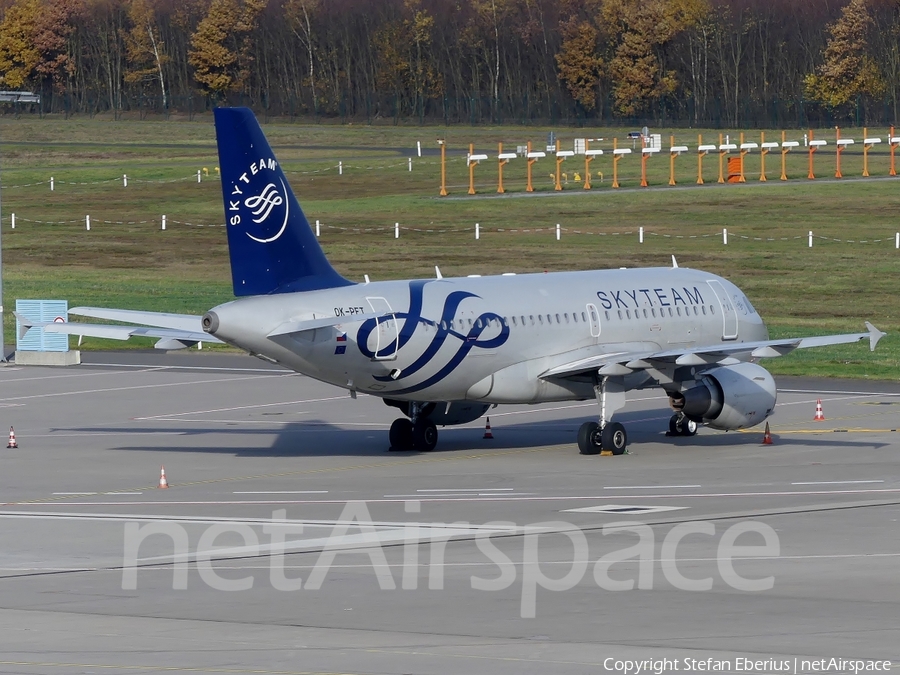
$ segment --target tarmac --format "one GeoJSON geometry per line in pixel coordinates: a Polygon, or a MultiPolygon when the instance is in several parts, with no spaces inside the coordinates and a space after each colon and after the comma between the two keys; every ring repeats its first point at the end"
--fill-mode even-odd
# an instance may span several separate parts
{"type": "Polygon", "coordinates": [[[780,378],[778,406],[770,421],[774,443],[763,446],[763,428],[727,433],[704,428],[693,438],[665,437],[671,412],[661,391],[630,392],[628,406],[617,416],[630,433],[628,455],[579,456],[574,440],[580,422],[598,415],[595,401],[491,409],[492,439],[484,439],[484,420],[440,430],[438,449],[429,453],[388,451],[387,431],[397,411],[368,396],[359,397],[244,356],[189,353],[83,353],[85,364],[68,368],[0,366],[0,432],[14,425],[18,447],[0,450],[0,673],[521,673],[757,672],[851,672],[860,667],[827,659],[858,659],[872,669],[884,660],[900,663],[900,383],[780,378]],[[813,421],[817,399],[821,399],[826,421],[813,421]],[[156,487],[164,465],[169,489],[156,487]]]}

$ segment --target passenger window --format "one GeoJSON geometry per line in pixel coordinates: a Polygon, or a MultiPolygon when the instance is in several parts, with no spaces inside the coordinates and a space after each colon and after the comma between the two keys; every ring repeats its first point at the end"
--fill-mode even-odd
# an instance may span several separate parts
{"type": "Polygon", "coordinates": [[[586,313],[584,312],[582,312],[582,321],[586,323],[587,321],[586,313]]]}
{"type": "Polygon", "coordinates": [[[481,319],[478,319],[475,324],[477,328],[482,328],[482,323],[481,319]]]}
{"type": "Polygon", "coordinates": [[[623,319],[623,315],[622,310],[618,310],[618,317],[620,320],[623,319]]]}
{"type": "Polygon", "coordinates": [[[693,312],[695,316],[699,315],[699,311],[697,306],[694,306],[693,308],[693,312]]]}
{"type": "Polygon", "coordinates": [[[468,321],[470,327],[474,326],[473,325],[473,319],[469,318],[468,321]]]}
{"type": "Polygon", "coordinates": [[[643,314],[644,318],[648,318],[648,313],[647,309],[643,309],[643,314]]]}
{"type": "Polygon", "coordinates": [[[552,318],[550,314],[548,314],[547,317],[547,322],[549,326],[552,322],[552,318]]]}
{"type": "Polygon", "coordinates": [[[577,318],[577,313],[574,313],[574,311],[572,316],[574,323],[577,323],[578,319],[577,318]]]}
{"type": "Polygon", "coordinates": [[[543,325],[543,315],[538,315],[539,324],[542,325],[543,325]]]}
{"type": "Polygon", "coordinates": [[[707,314],[706,307],[707,306],[703,306],[702,309],[703,316],[707,314]]]}
{"type": "Polygon", "coordinates": [[[631,316],[630,309],[626,309],[626,317],[629,319],[631,319],[631,316]]]}
{"type": "Polygon", "coordinates": [[[532,315],[530,315],[530,321],[532,326],[536,325],[535,324],[534,316],[532,315]]]}
{"type": "Polygon", "coordinates": [[[516,317],[514,316],[513,315],[512,320],[513,325],[517,325],[516,321],[516,317]]]}
{"type": "Polygon", "coordinates": [[[568,313],[565,313],[564,315],[566,323],[568,324],[569,322],[569,317],[568,313]]]}
{"type": "Polygon", "coordinates": [[[608,322],[610,320],[610,316],[609,311],[605,311],[605,317],[608,322]]]}
{"type": "Polygon", "coordinates": [[[715,313],[714,306],[710,306],[710,312],[713,316],[715,313]]]}
{"type": "Polygon", "coordinates": [[[679,317],[683,314],[681,314],[681,309],[680,307],[676,307],[676,313],[679,317]]]}
{"type": "Polygon", "coordinates": [[[655,308],[651,308],[651,313],[654,319],[657,316],[655,308]]]}
{"type": "Polygon", "coordinates": [[[557,323],[562,323],[560,319],[560,315],[558,314],[555,315],[555,316],[557,323]]]}
{"type": "Polygon", "coordinates": [[[669,307],[668,310],[668,314],[670,318],[674,316],[672,307],[669,307]]]}

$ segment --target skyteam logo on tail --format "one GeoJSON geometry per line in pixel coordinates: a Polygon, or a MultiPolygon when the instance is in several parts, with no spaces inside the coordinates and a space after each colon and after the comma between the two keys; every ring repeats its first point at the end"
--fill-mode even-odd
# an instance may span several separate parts
{"type": "Polygon", "coordinates": [[[238,178],[232,185],[227,208],[229,226],[243,226],[245,233],[250,239],[259,243],[271,243],[280,238],[287,228],[289,216],[288,188],[279,174],[275,170],[278,164],[274,158],[264,158],[252,163],[238,178]]]}

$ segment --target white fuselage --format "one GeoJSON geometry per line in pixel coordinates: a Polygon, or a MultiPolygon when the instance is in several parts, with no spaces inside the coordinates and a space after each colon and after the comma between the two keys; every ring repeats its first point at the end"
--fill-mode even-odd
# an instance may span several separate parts
{"type": "Polygon", "coordinates": [[[488,403],[518,403],[578,399],[591,396],[591,382],[543,380],[539,377],[552,367],[601,354],[645,352],[768,339],[766,327],[741,290],[723,278],[705,272],[683,268],[644,268],[633,269],[378,282],[318,291],[247,297],[214,308],[220,322],[214,335],[227,342],[325,382],[387,398],[421,401],[477,400],[488,403]],[[341,324],[272,337],[268,334],[284,323],[343,317],[341,324]],[[360,314],[380,317],[360,320],[360,314]]]}

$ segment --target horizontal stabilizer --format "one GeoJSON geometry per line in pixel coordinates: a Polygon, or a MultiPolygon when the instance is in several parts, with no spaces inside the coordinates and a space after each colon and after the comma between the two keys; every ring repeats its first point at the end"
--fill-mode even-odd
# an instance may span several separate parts
{"type": "Polygon", "coordinates": [[[192,315],[119,309],[88,307],[76,307],[68,311],[69,314],[94,318],[110,321],[115,321],[189,331],[202,332],[201,315],[192,315]]]}
{"type": "Polygon", "coordinates": [[[200,342],[215,343],[222,343],[218,339],[202,331],[192,331],[161,327],[144,326],[107,325],[101,324],[69,322],[62,323],[33,321],[16,313],[20,326],[20,331],[26,331],[34,327],[41,328],[48,333],[76,335],[119,340],[123,341],[135,336],[140,337],[158,338],[192,344],[200,342]]]}

